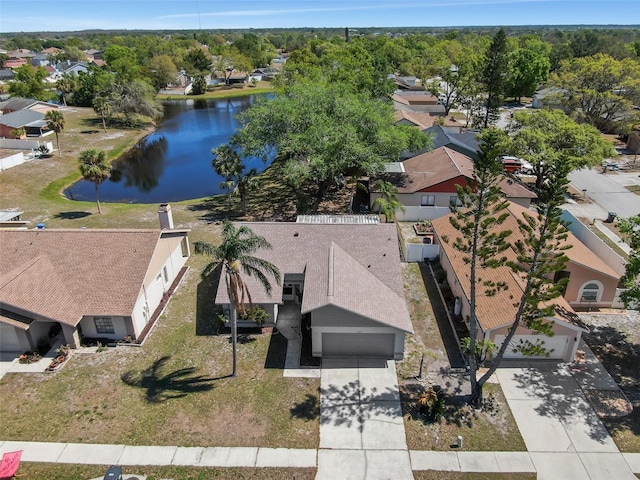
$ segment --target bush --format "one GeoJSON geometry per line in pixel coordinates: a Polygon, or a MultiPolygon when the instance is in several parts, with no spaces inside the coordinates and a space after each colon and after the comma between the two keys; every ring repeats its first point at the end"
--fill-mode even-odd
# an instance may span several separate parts
{"type": "Polygon", "coordinates": [[[437,421],[444,415],[446,408],[446,400],[445,395],[439,386],[433,386],[423,393],[417,402],[420,413],[426,415],[427,419],[431,421],[437,421]]]}

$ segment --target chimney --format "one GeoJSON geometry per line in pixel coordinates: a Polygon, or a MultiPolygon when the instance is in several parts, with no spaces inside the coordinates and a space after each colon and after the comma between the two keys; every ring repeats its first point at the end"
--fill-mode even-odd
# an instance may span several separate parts
{"type": "Polygon", "coordinates": [[[172,216],[171,207],[169,203],[165,203],[160,205],[158,211],[160,226],[162,230],[169,229],[174,229],[174,224],[172,216]]]}

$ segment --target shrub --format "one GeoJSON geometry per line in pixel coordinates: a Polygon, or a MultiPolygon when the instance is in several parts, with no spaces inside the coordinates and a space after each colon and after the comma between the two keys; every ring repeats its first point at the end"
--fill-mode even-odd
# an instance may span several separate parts
{"type": "Polygon", "coordinates": [[[431,421],[437,421],[444,415],[446,408],[446,400],[445,395],[439,386],[433,386],[424,392],[418,400],[417,405],[421,414],[426,415],[427,419],[431,421]]]}

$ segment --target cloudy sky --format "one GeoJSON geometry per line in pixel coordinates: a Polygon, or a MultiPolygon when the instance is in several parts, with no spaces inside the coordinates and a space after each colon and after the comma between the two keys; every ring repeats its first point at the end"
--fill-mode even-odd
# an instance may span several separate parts
{"type": "Polygon", "coordinates": [[[0,32],[35,31],[72,31],[90,29],[200,29],[237,28],[317,27],[467,26],[486,25],[519,25],[640,24],[640,11],[637,1],[598,0],[541,1],[537,0],[328,0],[130,0],[0,0],[0,32]]]}

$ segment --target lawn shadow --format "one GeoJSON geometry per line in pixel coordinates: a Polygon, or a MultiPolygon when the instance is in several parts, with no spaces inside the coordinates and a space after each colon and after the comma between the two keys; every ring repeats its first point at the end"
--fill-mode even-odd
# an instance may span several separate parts
{"type": "Polygon", "coordinates": [[[221,273],[221,268],[216,268],[209,276],[206,280],[202,280],[197,284],[196,301],[196,336],[218,335],[219,331],[218,309],[215,304],[215,297],[221,273]]]}
{"type": "Polygon", "coordinates": [[[403,415],[407,416],[413,420],[419,421],[426,425],[441,422],[455,425],[459,427],[465,426],[471,428],[473,427],[473,422],[481,412],[474,410],[468,405],[469,395],[458,393],[451,394],[450,391],[461,392],[460,388],[456,387],[452,389],[448,382],[441,386],[445,394],[445,409],[441,418],[433,419],[421,411],[418,402],[420,398],[426,391],[428,387],[420,383],[408,383],[400,386],[400,392],[403,415]]]}
{"type": "Polygon", "coordinates": [[[146,390],[145,396],[148,403],[161,403],[171,399],[182,398],[191,393],[196,393],[208,391],[214,388],[213,381],[218,379],[195,374],[198,369],[193,367],[178,369],[166,374],[162,373],[172,356],[163,356],[153,362],[151,366],[141,371],[130,371],[123,374],[120,379],[126,384],[133,387],[141,388],[146,390]]]}
{"type": "Polygon", "coordinates": [[[71,212],[61,212],[54,215],[54,218],[62,219],[67,220],[71,220],[83,218],[92,215],[90,212],[77,211],[73,211],[71,212]]]}

